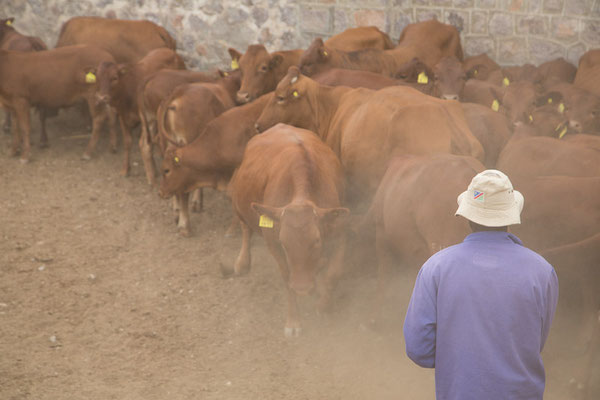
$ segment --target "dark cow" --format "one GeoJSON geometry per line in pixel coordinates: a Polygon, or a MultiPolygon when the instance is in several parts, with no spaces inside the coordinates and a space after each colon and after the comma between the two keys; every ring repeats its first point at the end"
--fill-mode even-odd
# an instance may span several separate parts
{"type": "Polygon", "coordinates": [[[362,197],[374,192],[392,154],[396,152],[418,154],[449,153],[473,155],[483,160],[483,149],[470,131],[459,103],[440,100],[423,94],[411,88],[395,86],[376,91],[343,87],[329,87],[320,85],[311,79],[300,74],[298,68],[291,67],[287,76],[278,84],[274,97],[267,106],[257,122],[257,128],[262,131],[280,122],[314,131],[339,155],[348,180],[353,186],[352,191],[362,197]]]}
{"type": "MultiPolygon", "coordinates": [[[[97,70],[96,74],[99,87],[98,96],[104,101],[109,102],[111,106],[115,108],[119,119],[124,145],[124,159],[120,175],[128,176],[130,166],[129,159],[132,140],[131,130],[137,126],[140,122],[137,102],[138,98],[138,91],[143,81],[150,75],[163,68],[185,69],[185,65],[182,58],[173,51],[167,48],[159,48],[149,52],[146,56],[136,63],[118,64],[111,62],[101,63],[97,70]]],[[[90,157],[86,152],[83,157],[90,157]]]]}
{"type": "Polygon", "coordinates": [[[574,85],[580,88],[591,92],[597,96],[600,96],[600,49],[593,49],[585,53],[579,60],[579,66],[574,81],[574,85]]]}
{"type": "Polygon", "coordinates": [[[262,234],[272,255],[276,260],[287,289],[288,299],[288,313],[284,331],[286,336],[298,336],[301,330],[295,295],[309,294],[316,286],[318,277],[321,294],[319,308],[326,311],[330,305],[331,293],[342,272],[342,266],[345,247],[345,237],[342,229],[345,217],[350,211],[346,208],[342,208],[344,189],[342,168],[335,154],[312,132],[280,124],[249,140],[242,163],[232,179],[231,190],[233,207],[241,222],[243,237],[242,248],[233,268],[237,275],[246,273],[250,268],[250,241],[253,231],[262,234]],[[319,275],[320,269],[324,269],[323,275],[319,275]]]}
{"type": "Polygon", "coordinates": [[[462,61],[463,59],[463,53],[458,30],[452,25],[441,23],[435,19],[409,24],[403,30],[399,39],[396,49],[400,50],[404,48],[409,49],[413,49],[417,53],[413,56],[418,58],[431,68],[444,56],[453,56],[462,61]]]}
{"type": "MultiPolygon", "coordinates": [[[[16,155],[21,145],[21,162],[27,162],[30,157],[30,107],[43,107],[55,109],[70,106],[81,101],[87,102],[93,121],[92,138],[85,153],[90,154],[99,137],[99,132],[108,114],[112,114],[108,106],[99,102],[96,96],[97,85],[96,77],[90,72],[103,62],[114,62],[114,58],[107,52],[97,47],[84,46],[72,46],[40,52],[12,52],[0,50],[0,101],[13,112],[18,123],[18,130],[13,131],[11,154],[16,155]]],[[[114,151],[116,145],[116,132],[111,128],[111,143],[114,151]]],[[[47,137],[42,137],[42,143],[47,141],[47,137]]]]}
{"type": "Polygon", "coordinates": [[[289,67],[299,63],[302,50],[280,51],[270,54],[263,45],[250,45],[243,55],[233,48],[229,48],[229,53],[232,59],[232,67],[241,69],[242,79],[241,86],[236,98],[239,104],[244,104],[253,100],[264,94],[274,90],[277,84],[285,75],[289,67]]]}
{"type": "Polygon", "coordinates": [[[131,20],[111,19],[99,17],[89,17],[75,17],[70,19],[62,25],[58,40],[55,47],[60,47],[81,44],[94,45],[105,49],[114,56],[117,63],[135,63],[145,56],[150,51],[157,48],[165,47],[176,51],[176,42],[164,28],[146,20],[131,20]]]}
{"type": "Polygon", "coordinates": [[[541,64],[537,69],[543,86],[545,89],[549,82],[564,82],[571,83],[574,81],[577,70],[575,66],[561,57],[541,64]]]}

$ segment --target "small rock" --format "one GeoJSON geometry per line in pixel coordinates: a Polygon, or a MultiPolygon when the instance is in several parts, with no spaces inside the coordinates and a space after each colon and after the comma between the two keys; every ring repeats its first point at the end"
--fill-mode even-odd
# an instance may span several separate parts
{"type": "Polygon", "coordinates": [[[96,279],[96,275],[92,273],[88,275],[88,277],[90,280],[94,280],[96,279]]]}
{"type": "Polygon", "coordinates": [[[57,342],[57,337],[54,335],[53,335],[49,337],[50,342],[55,343],[57,342]]]}
{"type": "Polygon", "coordinates": [[[42,265],[38,267],[39,272],[40,271],[44,271],[45,269],[45,265],[42,265]]]}
{"type": "Polygon", "coordinates": [[[228,381],[224,384],[227,386],[231,386],[232,384],[232,382],[230,381],[228,381]]]}

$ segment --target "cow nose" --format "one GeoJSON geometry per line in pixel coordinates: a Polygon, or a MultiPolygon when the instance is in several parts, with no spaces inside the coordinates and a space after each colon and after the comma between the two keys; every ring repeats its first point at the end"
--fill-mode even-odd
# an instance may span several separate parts
{"type": "Polygon", "coordinates": [[[572,120],[570,121],[569,122],[569,126],[574,129],[578,132],[581,132],[581,125],[578,121],[572,120]]]}
{"type": "Polygon", "coordinates": [[[260,127],[258,123],[255,123],[254,128],[255,126],[255,130],[257,133],[261,133],[261,131],[260,127]]]}
{"type": "Polygon", "coordinates": [[[105,94],[97,94],[96,96],[96,100],[98,104],[104,104],[108,103],[109,99],[109,96],[105,94]]]}
{"type": "Polygon", "coordinates": [[[458,94],[444,94],[443,96],[442,94],[442,98],[446,100],[459,100],[459,98],[458,94]]]}
{"type": "Polygon", "coordinates": [[[237,92],[237,102],[241,104],[245,104],[249,102],[250,100],[250,96],[248,92],[237,92]]]}

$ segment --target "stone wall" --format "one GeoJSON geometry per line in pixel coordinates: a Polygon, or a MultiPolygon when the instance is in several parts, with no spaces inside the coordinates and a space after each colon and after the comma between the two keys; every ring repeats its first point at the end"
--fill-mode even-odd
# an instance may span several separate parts
{"type": "Polygon", "coordinates": [[[460,31],[466,56],[485,52],[502,65],[512,65],[530,62],[536,64],[562,56],[576,64],[580,56],[589,49],[600,47],[600,0],[128,0],[1,0],[0,5],[0,17],[16,17],[14,26],[22,32],[40,37],[51,47],[56,42],[61,24],[73,16],[91,15],[129,19],[148,19],[165,27],[177,39],[179,52],[184,56],[189,67],[204,69],[229,65],[228,46],[244,52],[248,44],[262,43],[271,51],[283,49],[306,48],[312,39],[319,36],[326,38],[347,28],[364,25],[375,25],[397,40],[403,28],[409,23],[434,18],[453,25],[460,31]]]}

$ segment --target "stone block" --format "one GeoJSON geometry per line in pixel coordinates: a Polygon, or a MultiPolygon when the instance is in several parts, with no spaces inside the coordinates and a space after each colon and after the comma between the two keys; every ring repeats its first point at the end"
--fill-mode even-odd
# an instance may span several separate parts
{"type": "MultiPolygon", "coordinates": [[[[570,0],[565,2],[565,10],[564,8],[565,15],[570,15],[585,16],[589,15],[592,10],[592,5],[593,1],[589,0],[570,0]]],[[[598,2],[595,3],[598,4],[598,2]]]]}
{"type": "Polygon", "coordinates": [[[471,14],[470,30],[472,34],[488,34],[488,11],[477,11],[473,10],[471,14]]]}
{"type": "Polygon", "coordinates": [[[579,38],[580,27],[580,23],[578,19],[565,17],[553,17],[551,20],[551,37],[556,40],[563,42],[570,43],[576,42],[579,38]]]}
{"type": "Polygon", "coordinates": [[[188,23],[189,29],[195,32],[202,32],[202,34],[206,34],[206,32],[210,32],[210,24],[209,24],[199,16],[194,14],[192,14],[188,16],[188,23]]]}
{"type": "Polygon", "coordinates": [[[353,7],[368,8],[381,8],[387,6],[387,0],[344,0],[342,3],[345,5],[353,7]]]}
{"type": "Polygon", "coordinates": [[[255,22],[258,27],[262,26],[268,19],[269,15],[268,16],[268,11],[264,8],[256,7],[252,9],[252,15],[255,22]]]}
{"type": "Polygon", "coordinates": [[[411,0],[390,0],[390,5],[396,8],[398,7],[402,8],[407,7],[412,5],[412,4],[411,0]]]}
{"type": "Polygon", "coordinates": [[[430,0],[413,0],[413,5],[418,6],[425,6],[430,5],[430,0]]]}
{"type": "Polygon", "coordinates": [[[562,13],[564,5],[564,0],[543,0],[543,12],[548,13],[562,13]]]}
{"type": "Polygon", "coordinates": [[[495,58],[496,48],[494,40],[492,38],[485,36],[480,37],[478,36],[466,36],[463,41],[463,48],[465,52],[465,57],[474,56],[484,53],[490,57],[494,59],[495,58]]]}
{"type": "Polygon", "coordinates": [[[394,18],[392,22],[391,36],[393,40],[397,40],[406,26],[412,23],[412,16],[407,13],[411,11],[407,9],[407,12],[402,12],[400,11],[396,12],[394,18]]]}
{"type": "Polygon", "coordinates": [[[214,15],[221,14],[223,11],[222,1],[218,0],[208,0],[204,2],[204,3],[200,8],[201,11],[208,15],[214,15]]]}
{"type": "Polygon", "coordinates": [[[459,33],[468,33],[469,31],[468,27],[469,19],[469,14],[467,11],[449,10],[444,11],[444,22],[453,26],[457,29],[459,33]]]}
{"type": "Polygon", "coordinates": [[[496,0],[476,0],[475,7],[478,8],[486,8],[491,9],[496,7],[496,0]]]}
{"type": "Polygon", "coordinates": [[[353,17],[355,26],[374,26],[378,27],[381,31],[386,31],[386,16],[384,10],[365,10],[367,9],[354,12],[353,17]]]}
{"type": "Polygon", "coordinates": [[[583,54],[587,51],[587,47],[583,43],[579,42],[567,48],[567,53],[566,57],[567,61],[571,62],[572,63],[576,66],[578,66],[579,62],[579,60],[583,54]]]}
{"type": "Polygon", "coordinates": [[[489,33],[492,35],[508,36],[513,34],[514,30],[513,15],[506,13],[498,13],[500,12],[491,14],[489,25],[489,33]]]}
{"type": "Polygon", "coordinates": [[[288,26],[297,26],[298,22],[298,11],[296,7],[289,6],[285,6],[280,8],[280,12],[281,20],[288,26]]]}
{"type": "Polygon", "coordinates": [[[331,31],[332,11],[332,7],[316,6],[301,6],[300,11],[301,29],[306,31],[325,34],[329,34],[331,31]]]}
{"type": "Polygon", "coordinates": [[[529,40],[530,62],[536,65],[538,65],[544,62],[552,60],[556,58],[563,57],[566,55],[566,50],[565,46],[555,42],[545,39],[534,38],[530,38],[529,40]]]}
{"type": "Polygon", "coordinates": [[[600,41],[600,20],[596,19],[591,20],[583,20],[582,22],[583,26],[581,34],[581,39],[590,45],[594,47],[599,47],[600,41]]]}
{"type": "Polygon", "coordinates": [[[527,63],[529,60],[528,47],[526,44],[526,38],[514,37],[511,37],[498,40],[498,55],[496,61],[501,65],[521,65],[527,63]]]}
{"type": "Polygon", "coordinates": [[[442,14],[441,10],[437,9],[416,9],[416,22],[420,22],[429,20],[434,19],[441,21],[442,19],[442,14]]]}
{"type": "Polygon", "coordinates": [[[474,5],[474,0],[454,0],[453,5],[458,8],[472,8],[474,5]]]}
{"type": "Polygon", "coordinates": [[[333,33],[337,34],[342,32],[347,29],[351,27],[351,22],[350,24],[351,19],[345,9],[340,9],[338,8],[334,10],[333,19],[333,33]]]}
{"type": "Polygon", "coordinates": [[[548,18],[543,16],[527,15],[517,15],[516,18],[516,33],[519,34],[542,35],[546,35],[548,31],[548,18]]]}

